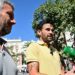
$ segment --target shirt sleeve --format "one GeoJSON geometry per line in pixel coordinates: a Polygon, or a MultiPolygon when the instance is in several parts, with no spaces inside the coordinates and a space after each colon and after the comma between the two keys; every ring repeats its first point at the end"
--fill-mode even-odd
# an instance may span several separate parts
{"type": "Polygon", "coordinates": [[[33,61],[38,61],[38,48],[36,43],[31,43],[33,44],[30,44],[26,51],[26,61],[27,63],[33,61]]]}

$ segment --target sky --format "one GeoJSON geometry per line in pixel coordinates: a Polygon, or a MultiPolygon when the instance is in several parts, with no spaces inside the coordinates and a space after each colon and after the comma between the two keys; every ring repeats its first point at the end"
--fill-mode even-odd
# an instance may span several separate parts
{"type": "Polygon", "coordinates": [[[11,1],[15,7],[14,15],[16,22],[16,23],[17,24],[13,25],[11,33],[5,36],[4,37],[4,38],[11,39],[20,39],[26,41],[37,40],[37,37],[36,39],[35,34],[32,28],[32,24],[34,12],[38,7],[46,1],[47,0],[11,0],[11,1]]]}

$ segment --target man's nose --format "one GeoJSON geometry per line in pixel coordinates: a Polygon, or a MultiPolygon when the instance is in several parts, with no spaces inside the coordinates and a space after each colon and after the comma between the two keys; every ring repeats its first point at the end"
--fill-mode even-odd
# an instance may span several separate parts
{"type": "Polygon", "coordinates": [[[53,33],[52,29],[51,31],[50,29],[49,33],[53,33]]]}
{"type": "Polygon", "coordinates": [[[54,32],[53,31],[49,31],[50,36],[51,35],[54,35],[54,32]]]}
{"type": "Polygon", "coordinates": [[[16,24],[16,20],[14,19],[12,20],[11,21],[12,24],[16,24]]]}

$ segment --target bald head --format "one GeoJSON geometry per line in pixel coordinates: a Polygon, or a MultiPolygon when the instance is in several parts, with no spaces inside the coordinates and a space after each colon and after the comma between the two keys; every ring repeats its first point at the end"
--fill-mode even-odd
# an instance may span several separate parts
{"type": "Polygon", "coordinates": [[[0,12],[2,8],[5,3],[8,4],[14,9],[13,5],[11,4],[10,0],[0,0],[0,12]]]}
{"type": "Polygon", "coordinates": [[[8,1],[4,1],[1,9],[0,16],[0,36],[3,36],[10,33],[12,28],[12,25],[15,24],[14,13],[14,9],[13,5],[9,2],[8,1]]]}

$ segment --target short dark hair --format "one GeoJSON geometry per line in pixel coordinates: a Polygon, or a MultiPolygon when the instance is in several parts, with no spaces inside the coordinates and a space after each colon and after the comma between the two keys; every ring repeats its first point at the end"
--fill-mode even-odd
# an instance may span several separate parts
{"type": "Polygon", "coordinates": [[[49,24],[54,25],[53,22],[48,19],[43,19],[45,20],[40,21],[36,28],[36,30],[40,29],[41,30],[43,25],[47,23],[51,23],[49,24]]]}
{"type": "Polygon", "coordinates": [[[51,24],[55,29],[54,24],[54,22],[47,18],[45,19],[43,19],[39,21],[38,25],[34,28],[33,28],[37,38],[39,38],[39,34],[38,36],[37,31],[42,29],[43,25],[48,23],[51,24]]]}

